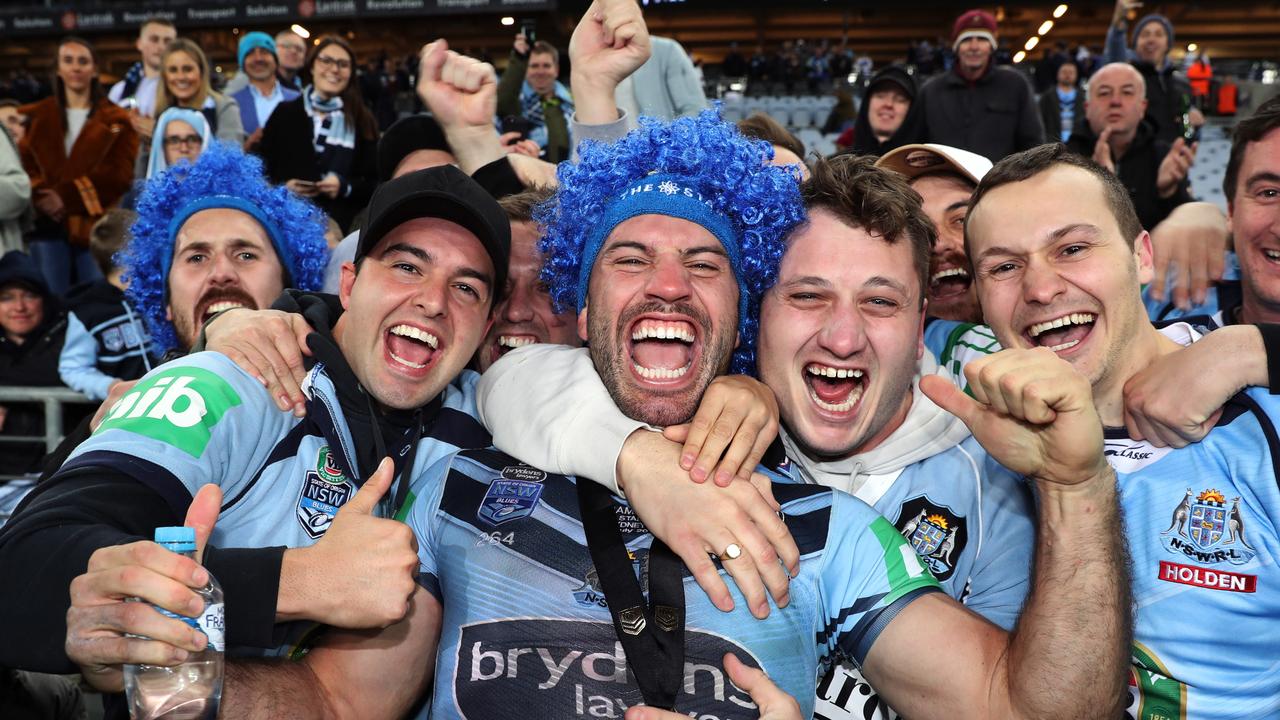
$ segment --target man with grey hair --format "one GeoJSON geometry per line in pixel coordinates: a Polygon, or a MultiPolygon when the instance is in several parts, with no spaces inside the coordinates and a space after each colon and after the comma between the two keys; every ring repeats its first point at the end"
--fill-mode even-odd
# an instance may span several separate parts
{"type": "Polygon", "coordinates": [[[1197,145],[1179,138],[1170,145],[1157,139],[1154,126],[1144,116],[1147,106],[1145,81],[1141,73],[1128,63],[1110,63],[1095,73],[1088,85],[1085,106],[1088,127],[1073,134],[1066,145],[1076,153],[1092,159],[1117,175],[1129,191],[1143,228],[1152,229],[1168,216],[1176,206],[1193,201],[1189,191],[1188,172],[1195,158],[1197,145]]]}

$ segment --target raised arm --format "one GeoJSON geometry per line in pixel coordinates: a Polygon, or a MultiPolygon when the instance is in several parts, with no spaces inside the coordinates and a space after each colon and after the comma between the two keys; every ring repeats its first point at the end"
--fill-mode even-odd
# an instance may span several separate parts
{"type": "Polygon", "coordinates": [[[885,629],[865,660],[865,676],[900,714],[908,717],[945,715],[961,718],[1070,718],[1118,716],[1124,693],[1131,627],[1126,556],[1121,535],[1114,474],[1103,459],[1101,423],[1093,406],[1089,382],[1048,350],[1007,350],[966,367],[974,400],[940,378],[923,378],[920,386],[933,401],[964,420],[979,441],[1003,465],[1034,480],[1040,511],[1032,592],[1014,632],[1008,635],[939,594],[928,595],[907,606],[885,629]],[[924,639],[939,652],[919,653],[924,639]]]}

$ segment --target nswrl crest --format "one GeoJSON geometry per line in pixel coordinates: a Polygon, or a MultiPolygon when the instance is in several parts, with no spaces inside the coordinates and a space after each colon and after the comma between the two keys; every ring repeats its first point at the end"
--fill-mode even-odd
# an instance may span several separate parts
{"type": "Polygon", "coordinates": [[[531,515],[537,504],[544,486],[541,481],[547,476],[543,472],[529,466],[519,465],[503,468],[501,476],[491,480],[488,490],[477,511],[477,518],[494,526],[531,515]]]}
{"type": "Polygon", "coordinates": [[[295,511],[297,519],[305,532],[313,539],[319,539],[328,529],[341,506],[347,502],[354,493],[354,488],[340,468],[335,463],[330,448],[326,444],[319,451],[315,470],[309,470],[306,474],[295,511]]]}
{"type": "Polygon", "coordinates": [[[903,503],[898,516],[896,527],[939,581],[946,581],[954,571],[956,562],[962,556],[967,540],[967,529],[963,518],[955,514],[945,507],[931,503],[926,497],[922,496],[903,503]]]}
{"type": "Polygon", "coordinates": [[[1168,551],[1210,564],[1227,561],[1233,564],[1245,564],[1257,554],[1244,538],[1245,524],[1240,508],[1240,497],[1233,497],[1229,507],[1225,495],[1216,489],[1207,489],[1193,497],[1193,490],[1188,488],[1181,502],[1175,507],[1169,528],[1162,532],[1162,541],[1168,551]]]}

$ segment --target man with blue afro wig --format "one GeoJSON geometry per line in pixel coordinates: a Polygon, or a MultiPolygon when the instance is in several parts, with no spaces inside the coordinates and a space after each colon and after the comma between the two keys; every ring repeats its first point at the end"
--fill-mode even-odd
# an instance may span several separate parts
{"type": "Polygon", "coordinates": [[[536,212],[545,232],[541,248],[548,258],[542,274],[558,306],[579,310],[579,334],[589,340],[593,363],[618,405],[628,416],[661,426],[688,421],[709,381],[730,369],[738,373],[754,373],[760,296],[775,280],[787,233],[805,218],[795,174],[791,169],[769,165],[773,148],[766,142],[748,139],[711,110],[669,123],[648,122],[612,145],[584,143],[578,165],[560,165],[558,194],[536,212]]]}
{"type": "Polygon", "coordinates": [[[194,163],[172,167],[148,181],[137,203],[138,218],[132,229],[132,238],[120,258],[129,299],[144,317],[160,353],[175,349],[188,350],[194,343],[205,320],[214,313],[235,307],[266,308],[288,287],[311,290],[320,288],[327,257],[324,216],[315,206],[264,180],[262,162],[230,145],[215,143],[194,163]]]}

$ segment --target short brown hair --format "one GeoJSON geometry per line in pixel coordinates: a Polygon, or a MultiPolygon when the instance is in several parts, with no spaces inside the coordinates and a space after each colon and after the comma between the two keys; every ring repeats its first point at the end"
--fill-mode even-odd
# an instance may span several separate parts
{"type": "Polygon", "coordinates": [[[534,210],[536,206],[551,199],[555,193],[555,188],[543,186],[538,186],[520,193],[506,196],[499,199],[498,203],[511,223],[524,222],[532,222],[534,210]]]}
{"type": "Polygon", "coordinates": [[[971,197],[964,233],[965,253],[971,257],[970,221],[979,203],[988,192],[1003,185],[1025,181],[1057,166],[1064,165],[1079,168],[1086,171],[1100,181],[1107,204],[1131,250],[1137,237],[1143,232],[1143,227],[1136,214],[1133,203],[1128,191],[1116,175],[1090,159],[1073,152],[1060,142],[1043,145],[1007,156],[1001,160],[984,176],[971,197]]]}
{"type": "Polygon", "coordinates": [[[131,227],[138,217],[134,211],[118,208],[111,208],[91,228],[89,242],[89,250],[95,262],[104,276],[109,276],[116,266],[114,255],[126,245],[129,239],[131,227]]]}
{"type": "Polygon", "coordinates": [[[553,63],[558,66],[559,62],[559,53],[557,48],[553,45],[543,40],[538,40],[533,44],[529,54],[547,54],[552,56],[553,63]]]}
{"type": "Polygon", "coordinates": [[[1259,106],[1251,116],[1237,124],[1232,136],[1232,147],[1223,180],[1223,191],[1229,203],[1234,203],[1239,172],[1249,143],[1259,141],[1272,130],[1280,127],[1280,96],[1276,96],[1259,106]]]}
{"type": "Polygon", "coordinates": [[[937,237],[934,226],[923,210],[921,197],[901,174],[875,166],[875,157],[846,154],[827,159],[817,158],[812,165],[810,178],[801,185],[801,195],[807,210],[820,208],[830,212],[852,227],[862,228],[892,244],[904,239],[911,244],[913,262],[919,280],[920,302],[925,302],[930,256],[937,237]]]}
{"type": "Polygon", "coordinates": [[[139,27],[139,35],[141,35],[146,26],[154,24],[170,28],[177,30],[174,22],[168,18],[156,15],[152,15],[143,20],[139,27]]]}
{"type": "Polygon", "coordinates": [[[761,112],[756,112],[748,117],[737,122],[737,126],[740,133],[747,137],[766,141],[772,145],[782,147],[792,152],[803,161],[805,156],[805,146],[797,137],[768,115],[761,112]]]}

